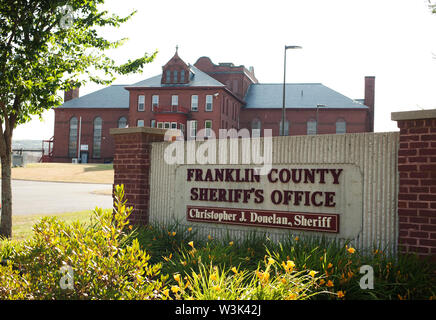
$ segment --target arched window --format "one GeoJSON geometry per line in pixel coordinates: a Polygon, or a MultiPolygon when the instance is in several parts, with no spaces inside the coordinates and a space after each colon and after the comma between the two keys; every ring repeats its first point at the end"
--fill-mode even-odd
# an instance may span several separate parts
{"type": "Polygon", "coordinates": [[[176,69],[173,73],[173,83],[177,83],[178,81],[178,73],[176,69]]]}
{"type": "Polygon", "coordinates": [[[307,135],[313,135],[317,134],[317,124],[316,120],[312,119],[309,119],[307,122],[307,135]]]}
{"type": "Polygon", "coordinates": [[[166,83],[170,83],[171,81],[171,72],[170,70],[166,70],[166,83]]]}
{"type": "Polygon", "coordinates": [[[261,121],[259,119],[255,118],[254,120],[253,118],[251,125],[252,133],[252,137],[260,137],[261,135],[261,121]]]}
{"type": "Polygon", "coordinates": [[[123,116],[119,118],[118,123],[118,128],[126,128],[127,126],[127,118],[123,116]]]}
{"type": "Polygon", "coordinates": [[[68,156],[72,158],[77,157],[77,146],[78,126],[78,120],[75,116],[70,119],[69,126],[69,141],[68,156]]]}
{"type": "Polygon", "coordinates": [[[337,134],[341,134],[346,133],[346,123],[344,119],[338,119],[336,122],[336,132],[337,134]]]}
{"type": "Polygon", "coordinates": [[[102,130],[102,120],[99,116],[94,119],[94,125],[93,144],[93,158],[100,158],[101,154],[101,150],[102,130]]]}
{"type": "Polygon", "coordinates": [[[185,77],[185,70],[181,70],[180,77],[180,82],[182,83],[186,82],[185,77]]]}

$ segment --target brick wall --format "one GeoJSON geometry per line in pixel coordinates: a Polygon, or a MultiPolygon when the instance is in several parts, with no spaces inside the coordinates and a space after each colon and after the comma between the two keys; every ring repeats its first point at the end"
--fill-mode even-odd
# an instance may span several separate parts
{"type": "Polygon", "coordinates": [[[398,121],[398,126],[400,130],[400,136],[398,158],[399,180],[398,208],[399,222],[399,252],[414,252],[420,255],[436,255],[436,110],[425,110],[421,111],[392,113],[392,120],[398,121]]]}
{"type": "Polygon", "coordinates": [[[148,214],[150,195],[150,176],[151,164],[150,160],[151,150],[151,142],[163,141],[164,134],[165,130],[142,127],[140,128],[110,129],[110,133],[114,137],[115,146],[115,154],[113,163],[114,169],[114,185],[124,185],[125,197],[128,200],[126,205],[134,208],[132,213],[129,219],[132,224],[140,225],[144,225],[148,223],[149,214],[148,214]]]}
{"type": "MultiPolygon", "coordinates": [[[[320,134],[336,134],[336,120],[341,119],[346,120],[346,132],[351,133],[368,132],[365,118],[369,117],[366,109],[345,110],[329,108],[325,109],[320,108],[318,116],[318,130],[320,134]]],[[[264,109],[260,110],[256,109],[242,109],[240,115],[240,128],[246,128],[251,129],[252,120],[256,118],[261,121],[261,129],[272,129],[273,136],[279,136],[279,124],[282,119],[282,110],[278,109],[268,110],[264,109]]],[[[316,108],[312,109],[286,109],[286,118],[289,122],[289,135],[307,135],[307,121],[311,119],[316,120],[316,108]]]]}
{"type": "Polygon", "coordinates": [[[82,116],[80,145],[88,145],[88,154],[89,152],[88,162],[93,162],[97,163],[112,160],[114,155],[114,145],[112,137],[109,133],[110,128],[118,128],[118,120],[122,117],[128,118],[129,114],[129,110],[125,108],[109,109],[111,108],[55,108],[54,144],[53,151],[53,162],[67,162],[71,163],[71,158],[68,154],[69,145],[70,119],[75,116],[78,120],[82,116]],[[103,123],[100,158],[93,158],[94,119],[98,116],[102,118],[103,123]]]}

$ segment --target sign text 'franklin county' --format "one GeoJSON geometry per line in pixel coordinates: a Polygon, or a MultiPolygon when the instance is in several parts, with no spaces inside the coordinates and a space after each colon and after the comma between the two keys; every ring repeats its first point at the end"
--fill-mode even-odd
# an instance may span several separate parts
{"type": "Polygon", "coordinates": [[[187,205],[187,220],[191,221],[267,227],[286,228],[301,230],[339,233],[339,215],[335,213],[324,213],[304,212],[311,208],[317,208],[317,212],[324,208],[335,208],[338,187],[343,168],[272,168],[267,175],[259,175],[255,169],[249,168],[186,168],[186,183],[196,182],[194,186],[189,188],[189,200],[190,204],[198,202],[217,203],[239,205],[245,208],[227,208],[207,206],[203,207],[194,205],[187,205]],[[269,204],[267,209],[278,209],[276,210],[253,209],[265,202],[269,204]],[[289,206],[297,208],[296,212],[287,210],[289,206]],[[298,207],[304,208],[301,213],[298,207]]]}

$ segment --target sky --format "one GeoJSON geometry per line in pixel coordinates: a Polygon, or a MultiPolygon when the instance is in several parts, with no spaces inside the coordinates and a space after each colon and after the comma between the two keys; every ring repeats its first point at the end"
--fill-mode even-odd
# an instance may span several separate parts
{"type": "MultiPolygon", "coordinates": [[[[286,79],[288,83],[320,83],[353,99],[364,99],[364,76],[375,76],[375,132],[399,131],[395,122],[391,120],[391,112],[427,109],[436,109],[436,14],[431,14],[428,0],[266,0],[158,0],[154,1],[128,0],[105,0],[105,9],[122,16],[134,10],[138,11],[131,20],[117,29],[102,30],[102,34],[113,40],[127,37],[129,42],[108,54],[119,63],[142,56],[146,52],[159,51],[155,60],[144,67],[143,73],[118,77],[114,84],[130,84],[160,74],[163,66],[174,54],[177,44],[179,56],[187,63],[194,64],[200,56],[208,56],[214,63],[231,62],[236,65],[253,66],[256,76],[260,83],[283,83],[283,61],[285,44],[302,46],[301,50],[287,50],[286,79]]],[[[14,139],[48,139],[53,136],[54,120],[54,110],[43,113],[42,121],[37,117],[32,121],[17,128],[14,133],[14,139]]],[[[80,97],[103,87],[90,83],[80,89],[80,97]]]]}

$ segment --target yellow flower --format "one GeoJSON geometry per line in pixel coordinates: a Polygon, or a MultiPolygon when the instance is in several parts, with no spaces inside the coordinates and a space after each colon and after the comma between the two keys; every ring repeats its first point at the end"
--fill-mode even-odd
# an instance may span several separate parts
{"type": "Polygon", "coordinates": [[[332,262],[331,264],[330,262],[327,267],[328,268],[332,268],[333,266],[332,262]]]}
{"type": "Polygon", "coordinates": [[[234,267],[230,270],[233,271],[236,275],[238,272],[236,268],[237,267],[234,267]]]}
{"type": "Polygon", "coordinates": [[[289,300],[296,300],[297,298],[297,294],[293,293],[290,293],[288,297],[289,300]]]}
{"type": "Polygon", "coordinates": [[[220,291],[221,290],[220,286],[216,285],[218,286],[215,286],[212,288],[216,291],[220,291]]]}
{"type": "Polygon", "coordinates": [[[287,282],[286,278],[283,277],[283,279],[282,277],[280,281],[284,284],[288,283],[287,282]]]}
{"type": "Polygon", "coordinates": [[[333,287],[334,285],[332,281],[330,280],[329,279],[326,285],[328,287],[333,287]]]}
{"type": "Polygon", "coordinates": [[[317,272],[312,270],[312,271],[309,272],[309,275],[313,278],[317,272]]]}
{"type": "Polygon", "coordinates": [[[230,241],[229,244],[231,246],[233,246],[234,242],[232,241],[230,241]]]}
{"type": "Polygon", "coordinates": [[[173,286],[172,285],[171,290],[173,293],[178,293],[176,292],[180,291],[180,288],[177,286],[173,286]]]}
{"type": "Polygon", "coordinates": [[[325,280],[324,279],[320,279],[319,285],[323,285],[325,282],[325,280]]]}
{"type": "Polygon", "coordinates": [[[346,294],[342,291],[339,291],[337,292],[338,298],[343,298],[345,295],[346,294]]]}
{"type": "Polygon", "coordinates": [[[208,240],[211,240],[212,238],[210,234],[208,236],[208,240]]]}
{"type": "Polygon", "coordinates": [[[217,280],[217,278],[215,274],[211,274],[210,276],[210,280],[215,281],[217,280]]]}
{"type": "Polygon", "coordinates": [[[353,247],[349,247],[349,248],[346,246],[348,252],[352,254],[356,251],[355,250],[353,247]]]}
{"type": "Polygon", "coordinates": [[[193,248],[194,248],[194,244],[193,241],[191,241],[187,244],[190,246],[193,248]]]}
{"type": "Polygon", "coordinates": [[[192,231],[192,227],[189,227],[188,230],[188,232],[191,232],[192,231]]]}
{"type": "Polygon", "coordinates": [[[287,260],[286,265],[283,261],[282,263],[282,267],[283,266],[286,272],[292,272],[294,267],[295,267],[295,263],[293,261],[287,260]]]}
{"type": "Polygon", "coordinates": [[[176,234],[176,232],[172,232],[172,236],[175,236],[176,234]]]}
{"type": "Polygon", "coordinates": [[[181,264],[184,266],[188,265],[187,264],[187,262],[185,261],[181,261],[181,264]]]}
{"type": "Polygon", "coordinates": [[[299,237],[297,235],[294,240],[297,241],[299,240],[299,237]]]}
{"type": "Polygon", "coordinates": [[[256,274],[257,276],[261,281],[268,282],[270,277],[270,276],[269,272],[260,272],[258,270],[256,274]]]}
{"type": "Polygon", "coordinates": [[[268,264],[270,265],[274,264],[275,260],[272,258],[268,258],[268,264]]]}
{"type": "Polygon", "coordinates": [[[162,291],[163,294],[168,297],[169,295],[169,289],[166,289],[162,291]]]}
{"type": "Polygon", "coordinates": [[[174,279],[178,282],[180,282],[180,274],[177,274],[173,275],[174,279]]]}

